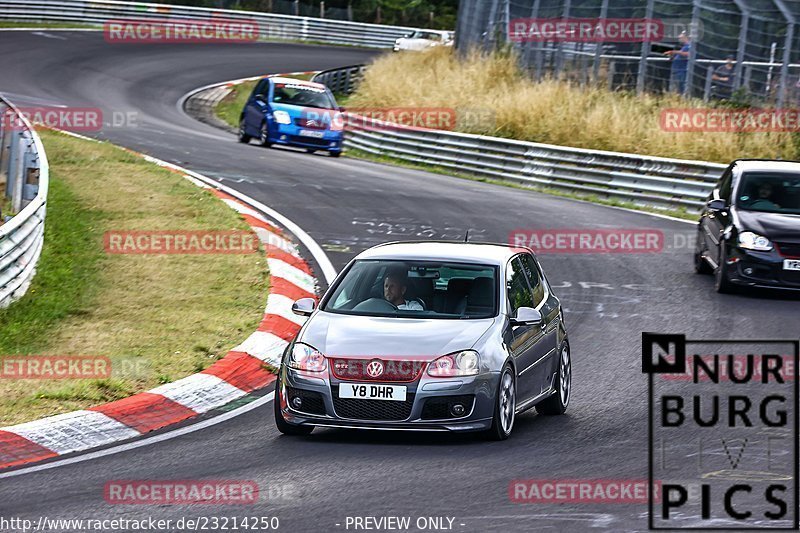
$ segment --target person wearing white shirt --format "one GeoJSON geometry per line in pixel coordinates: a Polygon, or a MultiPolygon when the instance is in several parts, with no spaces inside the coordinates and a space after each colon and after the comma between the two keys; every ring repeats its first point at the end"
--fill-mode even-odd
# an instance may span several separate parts
{"type": "Polygon", "coordinates": [[[423,307],[417,300],[406,300],[405,295],[408,283],[408,272],[404,269],[389,270],[384,280],[384,298],[391,303],[396,306],[398,310],[405,310],[424,311],[423,307]]]}

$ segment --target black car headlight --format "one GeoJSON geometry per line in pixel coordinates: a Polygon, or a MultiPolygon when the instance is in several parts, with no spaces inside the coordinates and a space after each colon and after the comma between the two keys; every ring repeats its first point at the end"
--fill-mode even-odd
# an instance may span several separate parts
{"type": "Polygon", "coordinates": [[[774,247],[769,239],[753,232],[746,231],[738,234],[738,243],[741,248],[756,251],[770,251],[774,247]]]}
{"type": "Polygon", "coordinates": [[[294,369],[311,372],[321,372],[327,369],[327,364],[325,356],[318,350],[309,345],[299,342],[294,344],[287,360],[287,366],[294,369]]]}

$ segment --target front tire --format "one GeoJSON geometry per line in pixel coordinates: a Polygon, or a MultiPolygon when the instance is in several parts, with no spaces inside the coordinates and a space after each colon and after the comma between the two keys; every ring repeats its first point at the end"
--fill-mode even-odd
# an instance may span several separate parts
{"type": "Polygon", "coordinates": [[[293,436],[305,436],[310,434],[314,430],[314,426],[300,425],[293,425],[285,421],[281,412],[279,394],[280,384],[277,384],[275,391],[275,395],[273,399],[275,420],[278,430],[283,434],[293,436]]]}
{"type": "Polygon", "coordinates": [[[332,157],[336,158],[340,157],[342,152],[340,151],[330,151],[329,154],[332,157]]]}
{"type": "Polygon", "coordinates": [[[515,420],[516,398],[516,392],[514,372],[510,364],[506,364],[501,375],[495,402],[494,414],[491,427],[487,432],[487,437],[492,440],[502,441],[508,439],[512,431],[515,420]]]}
{"type": "Polygon", "coordinates": [[[729,266],[727,262],[727,255],[724,244],[721,244],[718,262],[718,265],[714,273],[715,277],[715,288],[718,293],[723,294],[729,294],[735,292],[735,286],[730,281],[729,266]]]}
{"type": "Polygon", "coordinates": [[[260,128],[260,134],[259,138],[261,146],[268,148],[272,146],[272,142],[270,142],[269,137],[269,131],[268,126],[265,121],[260,128]]]}
{"type": "Polygon", "coordinates": [[[250,142],[251,136],[246,133],[246,122],[244,118],[242,118],[239,125],[238,138],[239,142],[246,144],[250,142]]]}
{"type": "Polygon", "coordinates": [[[571,397],[571,357],[568,344],[564,344],[561,349],[558,370],[556,378],[557,389],[555,393],[543,401],[536,405],[537,412],[543,415],[561,415],[565,413],[571,397]]]}
{"type": "Polygon", "coordinates": [[[705,242],[702,232],[698,229],[698,233],[694,256],[694,269],[697,274],[705,275],[712,274],[714,271],[710,264],[703,257],[703,253],[707,251],[706,247],[703,243],[705,242]]]}

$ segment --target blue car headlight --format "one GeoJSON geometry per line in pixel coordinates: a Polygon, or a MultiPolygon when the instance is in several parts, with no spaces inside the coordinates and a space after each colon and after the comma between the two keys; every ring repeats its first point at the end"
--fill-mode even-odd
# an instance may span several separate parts
{"type": "Polygon", "coordinates": [[[288,112],[280,110],[275,110],[273,114],[274,119],[277,123],[287,125],[291,124],[291,118],[288,112]]]}

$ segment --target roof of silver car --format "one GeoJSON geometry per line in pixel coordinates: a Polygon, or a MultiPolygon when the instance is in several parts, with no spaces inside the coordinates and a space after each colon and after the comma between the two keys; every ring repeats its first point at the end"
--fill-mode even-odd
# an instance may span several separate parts
{"type": "Polygon", "coordinates": [[[485,264],[505,264],[508,259],[523,250],[522,248],[514,248],[507,244],[493,243],[465,243],[449,241],[415,241],[413,242],[395,242],[378,245],[362,252],[355,258],[360,259],[392,259],[415,260],[450,261],[485,264]]]}

